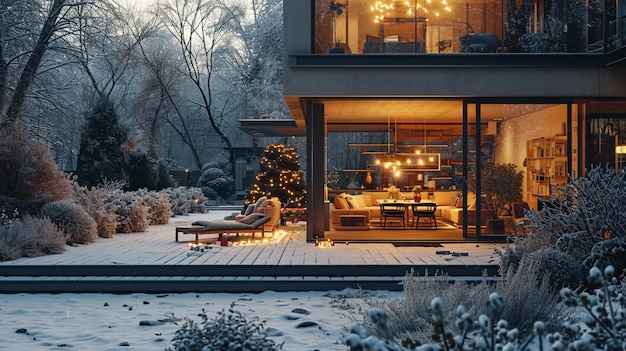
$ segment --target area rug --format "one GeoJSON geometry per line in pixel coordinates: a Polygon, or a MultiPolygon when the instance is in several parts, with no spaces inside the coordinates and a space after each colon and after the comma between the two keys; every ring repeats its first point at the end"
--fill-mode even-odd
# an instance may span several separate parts
{"type": "Polygon", "coordinates": [[[442,247],[441,243],[435,242],[428,242],[417,241],[413,242],[394,242],[392,243],[394,247],[442,247]]]}

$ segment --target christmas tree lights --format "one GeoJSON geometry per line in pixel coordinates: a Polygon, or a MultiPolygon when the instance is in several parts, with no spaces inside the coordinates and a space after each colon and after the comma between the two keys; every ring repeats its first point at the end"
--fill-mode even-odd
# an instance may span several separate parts
{"type": "Polygon", "coordinates": [[[300,165],[299,156],[295,148],[286,146],[282,144],[270,144],[265,148],[263,157],[260,162],[260,172],[256,175],[253,187],[248,192],[246,203],[255,203],[261,196],[274,197],[278,197],[284,207],[305,207],[304,202],[306,194],[306,189],[303,174],[300,170],[300,165]]]}

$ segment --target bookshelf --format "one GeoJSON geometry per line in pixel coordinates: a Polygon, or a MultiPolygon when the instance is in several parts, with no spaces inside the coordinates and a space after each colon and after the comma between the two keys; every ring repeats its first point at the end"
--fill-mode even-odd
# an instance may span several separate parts
{"type": "Polygon", "coordinates": [[[539,198],[549,198],[554,190],[552,186],[564,186],[567,182],[568,167],[567,162],[567,141],[566,136],[559,135],[553,137],[532,139],[527,142],[526,163],[527,189],[527,201],[531,207],[537,208],[537,203],[539,198]]]}

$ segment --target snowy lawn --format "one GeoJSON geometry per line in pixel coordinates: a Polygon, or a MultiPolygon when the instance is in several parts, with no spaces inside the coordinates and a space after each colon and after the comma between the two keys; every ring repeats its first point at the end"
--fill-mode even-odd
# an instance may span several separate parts
{"type": "Polygon", "coordinates": [[[0,295],[0,350],[163,350],[168,346],[175,332],[182,323],[181,318],[188,317],[200,322],[197,314],[206,309],[208,318],[213,318],[219,310],[227,309],[234,301],[235,309],[245,314],[248,320],[258,317],[266,322],[268,333],[279,343],[284,341],[284,350],[348,350],[343,341],[353,323],[362,321],[364,302],[370,299],[403,297],[403,292],[347,290],[337,292],[266,292],[258,294],[196,293],[172,294],[128,294],[124,295],[106,294],[10,294],[0,295]]]}

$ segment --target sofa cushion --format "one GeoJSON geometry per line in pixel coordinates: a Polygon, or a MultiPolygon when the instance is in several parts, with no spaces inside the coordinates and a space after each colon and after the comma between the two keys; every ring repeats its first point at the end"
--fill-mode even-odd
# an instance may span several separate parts
{"type": "Polygon", "coordinates": [[[365,202],[365,196],[363,195],[355,195],[353,196],[359,206],[358,208],[364,208],[368,206],[369,206],[369,204],[365,202]]]}
{"type": "Polygon", "coordinates": [[[362,196],[364,201],[365,207],[373,206],[377,206],[378,205],[375,200],[374,202],[376,203],[372,204],[372,196],[368,194],[364,194],[360,196],[362,196]]]}

